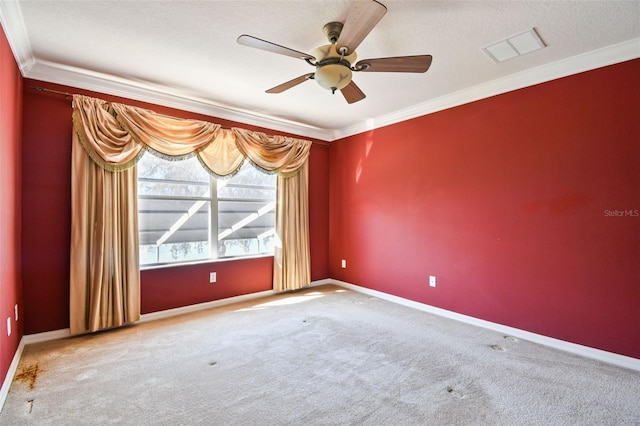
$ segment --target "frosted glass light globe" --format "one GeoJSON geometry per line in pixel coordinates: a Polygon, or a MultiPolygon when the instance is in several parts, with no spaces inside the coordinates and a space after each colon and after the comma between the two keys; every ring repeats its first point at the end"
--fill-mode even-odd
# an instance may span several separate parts
{"type": "Polygon", "coordinates": [[[341,64],[329,64],[318,68],[315,74],[315,79],[321,87],[330,90],[339,90],[350,84],[352,77],[352,71],[347,67],[341,64]]]}

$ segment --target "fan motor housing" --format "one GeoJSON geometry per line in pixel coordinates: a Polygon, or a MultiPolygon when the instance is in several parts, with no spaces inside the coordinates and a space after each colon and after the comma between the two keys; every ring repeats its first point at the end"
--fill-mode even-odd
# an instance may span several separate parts
{"type": "Polygon", "coordinates": [[[323,26],[323,31],[327,37],[330,43],[336,43],[340,35],[344,25],[340,22],[329,22],[323,26]]]}

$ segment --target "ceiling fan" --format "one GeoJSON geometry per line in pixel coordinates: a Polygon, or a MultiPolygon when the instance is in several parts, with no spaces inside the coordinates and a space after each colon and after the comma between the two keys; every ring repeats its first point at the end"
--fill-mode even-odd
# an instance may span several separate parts
{"type": "Polygon", "coordinates": [[[365,95],[352,80],[352,72],[396,72],[425,73],[432,63],[432,55],[401,56],[362,60],[354,64],[357,58],[355,50],[385,14],[387,10],[384,5],[374,0],[356,0],[353,5],[345,22],[331,22],[324,25],[323,30],[331,44],[318,47],[310,54],[298,51],[246,34],[240,36],[237,40],[239,44],[304,60],[316,68],[315,72],[305,74],[267,90],[266,93],[280,93],[312,78],[324,88],[333,92],[339,89],[349,104],[365,99],[365,95]]]}

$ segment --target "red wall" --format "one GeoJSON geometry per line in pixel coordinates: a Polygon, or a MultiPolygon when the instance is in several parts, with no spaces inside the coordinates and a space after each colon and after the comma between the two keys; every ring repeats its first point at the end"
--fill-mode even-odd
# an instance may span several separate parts
{"type": "Polygon", "coordinates": [[[143,314],[215,300],[272,289],[273,257],[263,257],[251,259],[224,261],[187,266],[173,267],[143,270],[141,274],[141,310],[143,314]],[[209,283],[209,272],[216,272],[216,284],[209,283]]]}
{"type": "Polygon", "coordinates": [[[640,359],[640,119],[640,60],[634,60],[504,94],[333,142],[330,151],[330,274],[333,278],[501,324],[640,359]],[[437,288],[429,288],[428,275],[437,276],[437,288]],[[617,217],[605,211],[628,211],[617,217]],[[347,259],[347,269],[340,268],[341,259],[347,259]]]}
{"type": "Polygon", "coordinates": [[[318,144],[314,144],[310,155],[309,172],[309,211],[310,233],[311,257],[311,280],[314,281],[330,278],[329,269],[329,177],[328,173],[329,167],[329,147],[318,144]]]}
{"type": "Polygon", "coordinates": [[[22,79],[5,35],[4,30],[0,28],[0,385],[4,380],[23,333],[22,287],[20,273],[20,261],[19,238],[21,226],[20,211],[21,207],[20,176],[21,107],[22,79]],[[7,318],[10,318],[12,332],[11,336],[7,336],[7,318]],[[18,321],[15,320],[14,308],[17,303],[19,307],[18,321]]]}
{"type": "MultiPolygon", "coordinates": [[[[572,342],[640,358],[640,261],[640,218],[632,214],[640,208],[640,126],[636,117],[640,107],[640,60],[635,60],[516,91],[340,140],[328,147],[313,145],[310,166],[310,214],[313,281],[331,277],[465,314],[572,342]],[[428,275],[437,275],[438,287],[428,287],[428,275]],[[632,215],[613,216],[605,211],[622,210],[632,215]],[[340,268],[340,259],[347,259],[347,269],[340,268]]],[[[232,126],[229,121],[36,81],[22,82],[4,38],[2,42],[2,116],[0,207],[2,224],[13,224],[0,233],[2,272],[0,314],[20,302],[21,284],[24,297],[25,334],[68,328],[71,107],[62,96],[32,91],[28,86],[35,85],[137,105],[179,117],[198,118],[232,126]],[[17,270],[20,258],[15,241],[22,222],[22,285],[17,270]],[[19,156],[21,100],[23,104],[22,163],[8,160],[19,156]],[[22,178],[22,193],[16,191],[22,178]]],[[[272,268],[270,259],[249,259],[142,271],[142,309],[145,313],[270,289],[272,268]],[[208,273],[215,270],[219,276],[217,285],[208,284],[208,273]]],[[[14,354],[19,330],[12,340],[0,337],[3,368],[14,354]]]]}
{"type": "MultiPolygon", "coordinates": [[[[37,81],[25,80],[24,87],[23,164],[23,229],[22,243],[25,321],[25,333],[29,334],[68,328],[70,208],[71,185],[70,178],[70,164],[72,127],[70,102],[61,96],[32,90],[29,86],[35,85],[65,92],[78,93],[151,109],[172,116],[213,121],[228,127],[239,126],[272,134],[277,132],[183,111],[37,81]]],[[[204,264],[141,271],[141,310],[145,313],[210,301],[233,296],[272,289],[272,258],[263,258],[215,262],[204,264]],[[209,274],[216,270],[218,279],[216,284],[209,284],[209,274]]],[[[326,174],[328,167],[328,147],[313,144],[310,159],[310,190],[311,262],[313,279],[328,278],[328,178],[326,174]]]]}

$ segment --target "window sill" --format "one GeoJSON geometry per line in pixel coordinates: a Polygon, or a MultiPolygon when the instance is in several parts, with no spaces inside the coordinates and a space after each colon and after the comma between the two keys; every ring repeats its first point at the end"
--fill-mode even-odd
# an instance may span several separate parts
{"type": "Polygon", "coordinates": [[[253,259],[270,257],[273,258],[274,254],[262,254],[258,255],[237,257],[233,257],[210,259],[206,259],[189,262],[171,263],[148,264],[140,267],[140,271],[149,270],[189,266],[207,264],[211,264],[223,262],[239,261],[253,259]]]}

